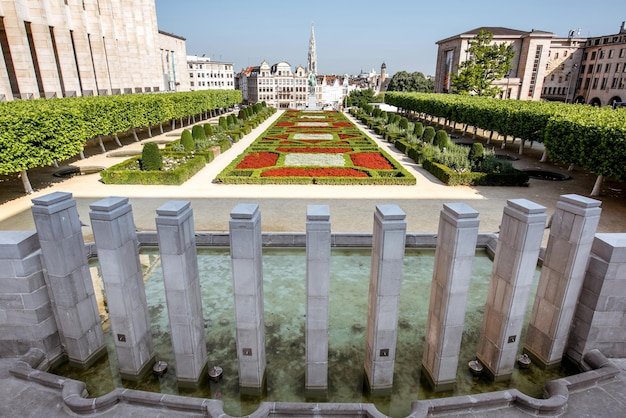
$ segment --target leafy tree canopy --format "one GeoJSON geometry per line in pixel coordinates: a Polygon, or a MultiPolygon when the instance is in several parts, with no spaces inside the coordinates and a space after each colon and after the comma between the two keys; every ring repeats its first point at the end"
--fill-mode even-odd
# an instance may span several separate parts
{"type": "Polygon", "coordinates": [[[511,67],[511,61],[514,55],[513,45],[504,43],[492,43],[493,35],[490,31],[481,30],[469,43],[467,51],[469,59],[460,64],[458,74],[454,75],[452,79],[452,88],[454,92],[461,94],[495,97],[501,93],[501,89],[493,84],[494,80],[502,79],[509,71],[511,67]]]}
{"type": "Polygon", "coordinates": [[[361,107],[369,103],[383,103],[383,98],[379,95],[375,95],[373,89],[368,89],[353,90],[347,97],[346,102],[346,106],[357,106],[361,107]]]}
{"type": "Polygon", "coordinates": [[[405,71],[400,71],[395,73],[389,83],[387,91],[419,92],[433,92],[434,88],[434,80],[426,77],[420,72],[415,72],[409,73],[405,71]]]}

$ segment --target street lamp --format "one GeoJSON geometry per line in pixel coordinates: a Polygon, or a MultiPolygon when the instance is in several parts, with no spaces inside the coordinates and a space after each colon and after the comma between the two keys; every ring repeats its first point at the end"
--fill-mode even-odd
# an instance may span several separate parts
{"type": "Polygon", "coordinates": [[[508,99],[509,97],[509,87],[510,75],[510,71],[503,77],[505,77],[507,81],[506,85],[506,89],[504,97],[504,99],[508,99]]]}

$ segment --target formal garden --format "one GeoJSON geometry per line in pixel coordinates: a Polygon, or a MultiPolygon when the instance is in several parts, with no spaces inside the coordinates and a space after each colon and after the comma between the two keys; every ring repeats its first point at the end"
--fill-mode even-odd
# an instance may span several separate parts
{"type": "Polygon", "coordinates": [[[341,113],[336,111],[322,111],[288,110],[269,128],[250,145],[243,154],[238,157],[216,177],[216,182],[231,184],[320,184],[337,185],[360,184],[387,185],[413,185],[417,182],[413,176],[341,113]]]}
{"type": "Polygon", "coordinates": [[[189,129],[183,129],[180,138],[166,144],[162,151],[155,142],[147,142],[143,147],[141,155],[130,158],[105,170],[100,173],[103,183],[108,184],[145,184],[180,185],[189,179],[221,153],[229,149],[233,143],[238,141],[277,111],[261,102],[252,106],[241,109],[237,116],[233,113],[226,116],[220,116],[216,125],[210,123],[196,124],[189,129]]]}

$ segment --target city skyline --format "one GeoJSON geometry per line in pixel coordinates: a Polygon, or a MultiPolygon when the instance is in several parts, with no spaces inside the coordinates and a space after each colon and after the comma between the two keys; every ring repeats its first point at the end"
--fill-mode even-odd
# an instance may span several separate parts
{"type": "Polygon", "coordinates": [[[306,67],[309,37],[312,23],[315,27],[318,61],[318,71],[322,74],[357,74],[361,72],[380,71],[380,66],[384,62],[390,75],[398,71],[419,71],[427,75],[434,75],[438,41],[482,26],[500,26],[524,31],[541,30],[555,33],[557,37],[567,37],[570,30],[580,31],[580,38],[616,34],[626,15],[617,17],[615,21],[606,18],[606,10],[590,8],[587,2],[577,0],[568,2],[567,8],[536,0],[526,1],[522,10],[500,1],[486,0],[477,8],[476,4],[454,0],[447,2],[445,8],[435,3],[423,4],[404,1],[389,4],[365,0],[356,4],[321,2],[310,3],[279,0],[270,3],[256,2],[236,2],[216,4],[197,0],[179,2],[156,0],[156,10],[159,29],[186,38],[187,55],[205,55],[216,61],[232,62],[236,73],[249,66],[257,66],[265,59],[270,65],[284,60],[294,68],[299,65],[306,67]]]}

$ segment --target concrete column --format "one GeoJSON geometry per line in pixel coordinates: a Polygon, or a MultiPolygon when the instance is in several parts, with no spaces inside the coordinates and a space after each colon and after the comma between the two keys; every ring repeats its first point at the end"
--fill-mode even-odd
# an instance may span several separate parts
{"type": "Polygon", "coordinates": [[[261,218],[258,204],[238,204],[231,212],[231,218],[229,222],[235,311],[236,321],[236,341],[239,366],[239,386],[253,394],[262,392],[265,381],[265,370],[266,364],[263,287],[262,252],[261,218]]]}
{"type": "Polygon", "coordinates": [[[393,387],[393,376],[394,368],[399,305],[406,237],[406,214],[396,205],[377,205],[374,217],[373,243],[372,250],[367,322],[365,363],[364,367],[370,391],[375,395],[387,393],[393,387]]]}
{"type": "Polygon", "coordinates": [[[158,208],[156,222],[168,311],[176,369],[176,375],[179,383],[196,385],[200,381],[207,364],[207,353],[201,296],[200,281],[196,248],[193,212],[188,201],[179,201],[173,200],[158,208]]]}
{"type": "Polygon", "coordinates": [[[488,374],[497,381],[509,380],[514,370],[519,343],[519,337],[523,327],[526,312],[546,222],[546,208],[525,199],[513,199],[508,201],[503,213],[484,315],[477,356],[488,374]]]}
{"type": "Polygon", "coordinates": [[[599,221],[601,210],[600,201],[573,194],[561,196],[556,206],[552,219],[552,223],[544,261],[542,266],[540,279],[525,342],[524,348],[534,362],[542,367],[552,367],[560,364],[565,348],[574,313],[582,285],[594,235],[599,221]]]}
{"type": "Polygon", "coordinates": [[[328,383],[328,343],[329,309],[331,234],[330,214],[328,205],[309,205],[307,209],[306,238],[307,269],[306,274],[307,297],[306,302],[306,328],[305,332],[306,346],[306,365],[305,388],[310,397],[316,397],[323,398],[327,397],[328,383]]]}
{"type": "Polygon", "coordinates": [[[152,341],[142,269],[139,259],[138,244],[131,206],[128,202],[128,198],[108,197],[90,205],[90,217],[109,310],[109,315],[121,378],[129,380],[139,380],[152,366],[155,359],[154,347],[152,341]]]}
{"type": "Polygon", "coordinates": [[[455,384],[461,342],[465,320],[465,314],[473,261],[475,256],[479,222],[477,211],[462,203],[445,204],[440,216],[427,326],[422,365],[425,376],[435,391],[451,390],[455,384]]]}
{"type": "Polygon", "coordinates": [[[566,352],[567,358],[577,364],[582,360],[584,354],[593,349],[599,349],[605,356],[613,358],[621,358],[626,357],[626,318],[624,314],[624,308],[626,304],[626,233],[619,233],[607,234],[596,234],[592,247],[591,253],[581,293],[576,310],[566,352]]]}
{"type": "Polygon", "coordinates": [[[32,211],[41,247],[49,292],[53,303],[53,308],[64,347],[70,363],[87,368],[102,355],[106,354],[101,323],[88,264],[76,203],[71,194],[64,192],[55,192],[32,200],[33,204],[32,211]]]}
{"type": "Polygon", "coordinates": [[[40,254],[40,247],[36,231],[0,231],[0,357],[16,356],[25,354],[29,348],[40,348],[51,363],[61,359],[63,352],[43,271],[40,254]]]}

